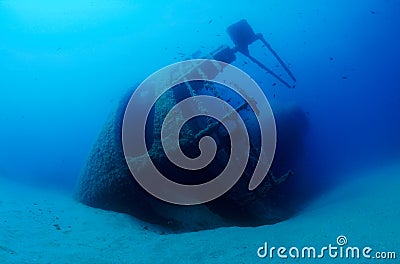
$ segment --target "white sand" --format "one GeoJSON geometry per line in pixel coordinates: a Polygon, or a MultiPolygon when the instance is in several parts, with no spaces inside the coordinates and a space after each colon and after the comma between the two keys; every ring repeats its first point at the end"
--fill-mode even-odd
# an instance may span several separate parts
{"type": "Polygon", "coordinates": [[[361,260],[331,259],[327,257],[319,260],[289,259],[294,263],[399,263],[400,255],[400,206],[400,166],[388,166],[372,172],[360,173],[359,177],[340,186],[316,200],[297,216],[287,221],[275,225],[252,228],[231,227],[192,233],[161,235],[145,228],[151,226],[126,215],[90,208],[76,202],[67,195],[25,187],[0,179],[0,263],[227,263],[287,263],[278,257],[261,259],[257,257],[256,250],[266,241],[272,246],[298,247],[313,246],[318,249],[331,243],[336,246],[336,236],[345,235],[348,240],[348,246],[370,247],[380,251],[397,251],[397,260],[376,261],[360,259],[361,260]]]}

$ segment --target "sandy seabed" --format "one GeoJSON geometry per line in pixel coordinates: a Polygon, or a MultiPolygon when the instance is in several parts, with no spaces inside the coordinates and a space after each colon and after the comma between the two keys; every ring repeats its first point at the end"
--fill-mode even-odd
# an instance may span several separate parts
{"type": "Polygon", "coordinates": [[[349,176],[352,180],[339,186],[315,200],[296,216],[286,221],[274,225],[252,228],[234,227],[180,234],[164,234],[154,231],[154,227],[127,215],[91,208],[77,202],[69,195],[45,189],[39,189],[25,186],[0,178],[0,263],[291,263],[400,263],[400,165],[398,163],[349,176]],[[291,258],[288,252],[291,247],[297,247],[301,251],[305,247],[315,247],[318,255],[322,246],[337,246],[337,237],[342,235],[347,237],[347,244],[342,247],[345,251],[347,247],[372,248],[371,257],[377,252],[395,252],[397,259],[380,260],[363,258],[362,253],[360,259],[331,258],[326,251],[323,258],[312,260],[305,258],[291,258]],[[262,259],[257,256],[257,251],[266,241],[270,247],[285,247],[288,259],[279,258],[276,251],[262,259]]]}

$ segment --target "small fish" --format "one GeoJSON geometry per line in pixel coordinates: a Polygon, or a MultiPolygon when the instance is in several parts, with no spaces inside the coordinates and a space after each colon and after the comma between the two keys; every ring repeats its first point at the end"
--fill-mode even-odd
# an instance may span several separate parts
{"type": "Polygon", "coordinates": [[[276,98],[276,94],[273,94],[273,97],[276,98]]]}
{"type": "Polygon", "coordinates": [[[220,34],[216,34],[217,38],[218,37],[222,36],[220,34]]]}
{"type": "Polygon", "coordinates": [[[370,13],[374,15],[375,14],[377,13],[374,11],[370,11],[370,13]]]}
{"type": "Polygon", "coordinates": [[[209,20],[208,24],[210,24],[214,21],[212,20],[213,19],[209,20]]]}
{"type": "Polygon", "coordinates": [[[332,57],[329,58],[331,62],[332,61],[335,59],[332,57]]]}
{"type": "Polygon", "coordinates": [[[275,81],[272,85],[272,86],[276,86],[277,84],[275,81]]]}
{"type": "Polygon", "coordinates": [[[349,78],[346,76],[342,76],[343,81],[344,80],[349,78]]]}

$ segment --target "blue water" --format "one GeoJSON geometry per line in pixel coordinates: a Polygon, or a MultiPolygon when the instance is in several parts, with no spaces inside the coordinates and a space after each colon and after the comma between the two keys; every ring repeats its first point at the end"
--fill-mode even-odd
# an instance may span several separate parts
{"type": "Polygon", "coordinates": [[[239,61],[235,65],[249,73],[262,87],[270,100],[277,104],[296,104],[306,111],[309,125],[306,137],[306,147],[302,154],[299,169],[304,180],[298,189],[311,187],[316,192],[343,180],[344,171],[363,169],[398,159],[400,155],[400,36],[400,0],[335,1],[104,1],[4,1],[0,2],[0,147],[0,175],[32,184],[45,185],[68,191],[72,191],[89,152],[104,122],[124,92],[160,68],[191,54],[201,47],[211,50],[222,44],[233,45],[225,31],[226,27],[245,17],[256,32],[261,32],[289,65],[298,80],[295,90],[280,85],[272,86],[275,80],[253,65],[245,65],[239,61]]]}

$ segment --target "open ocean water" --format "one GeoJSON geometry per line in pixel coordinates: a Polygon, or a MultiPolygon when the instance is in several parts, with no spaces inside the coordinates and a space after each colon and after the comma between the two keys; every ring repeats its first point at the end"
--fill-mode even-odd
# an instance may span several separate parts
{"type": "MultiPolygon", "coordinates": [[[[328,0],[202,1],[132,1],[124,0],[46,1],[0,0],[0,263],[287,263],[309,263],[311,256],[301,256],[302,247],[316,247],[315,263],[397,263],[400,256],[400,217],[398,188],[400,183],[400,0],[332,1],[328,0]],[[297,78],[295,87],[288,88],[240,53],[232,64],[250,75],[261,88],[274,111],[295,107],[301,109],[306,125],[296,116],[284,120],[290,125],[280,130],[278,122],[277,144],[285,145],[276,158],[289,161],[284,167],[294,171],[294,176],[273,192],[279,204],[291,210],[289,216],[275,224],[239,224],[235,222],[205,226],[194,232],[176,232],[167,228],[127,214],[89,207],[81,203],[75,194],[80,176],[101,130],[123,97],[151,74],[168,65],[185,60],[197,51],[210,52],[222,45],[235,46],[225,29],[244,18],[256,33],[261,33],[297,78]],[[340,255],[346,254],[346,246],[360,247],[360,257],[347,258],[340,255]],[[302,147],[292,143],[292,129],[302,129],[302,147]],[[329,245],[337,247],[337,256],[328,255],[329,245]],[[279,246],[286,247],[286,259],[278,255],[279,246]],[[327,247],[325,255],[318,256],[323,246],[327,247]],[[300,252],[297,256],[290,247],[298,247],[300,252]],[[362,251],[370,246],[371,252],[362,251]]],[[[262,43],[254,43],[251,50],[257,58],[287,81],[290,77],[262,43]]],[[[184,215],[179,216],[190,220],[192,216],[184,215]]]]}

